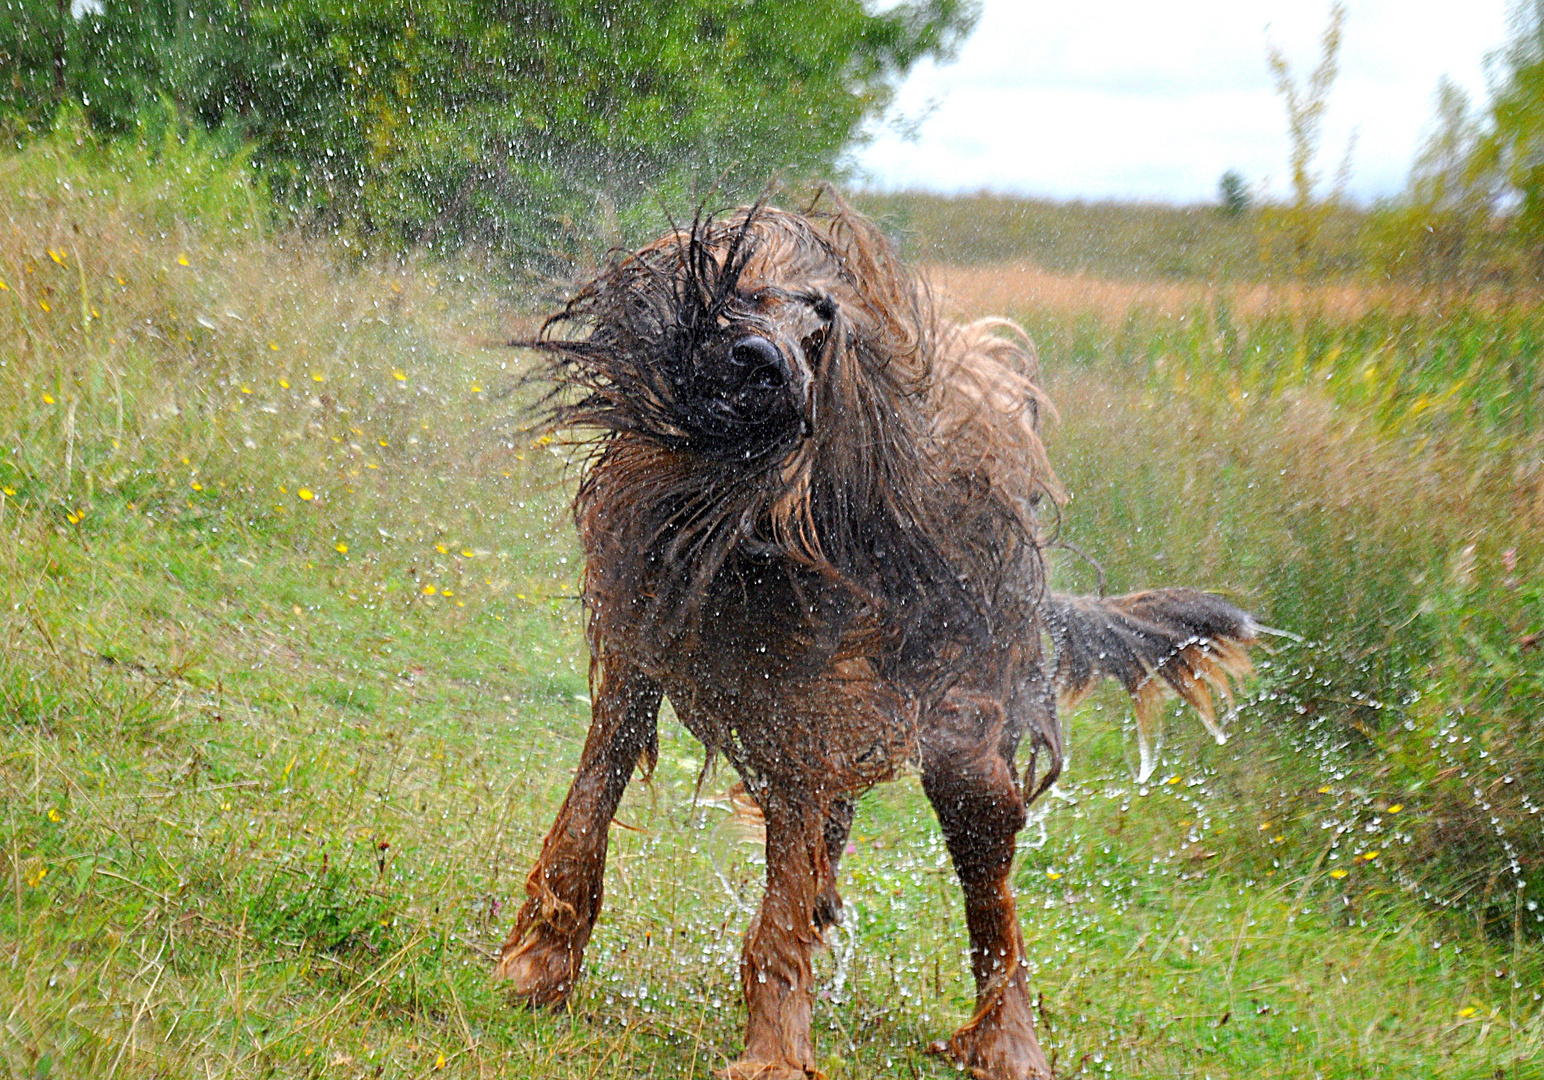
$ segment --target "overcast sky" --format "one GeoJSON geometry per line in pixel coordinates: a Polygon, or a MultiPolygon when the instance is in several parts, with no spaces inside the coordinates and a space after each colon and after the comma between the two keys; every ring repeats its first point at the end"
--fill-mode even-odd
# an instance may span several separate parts
{"type": "MultiPolygon", "coordinates": [[[[982,18],[952,64],[920,66],[902,85],[892,115],[923,118],[914,141],[888,129],[855,157],[868,185],[884,189],[987,190],[1063,199],[1125,199],[1181,203],[1213,200],[1220,175],[1230,167],[1243,173],[1252,188],[1285,192],[1288,148],[1284,107],[1274,93],[1265,58],[1268,41],[1282,47],[1301,82],[1317,63],[1329,0],[985,0],[982,18]]],[[[1353,130],[1357,133],[1348,192],[1360,202],[1399,192],[1431,117],[1437,80],[1445,74],[1479,102],[1486,100],[1484,57],[1505,42],[1508,0],[1349,0],[1339,77],[1328,102],[1321,162],[1327,183],[1334,176],[1353,130]]]]}

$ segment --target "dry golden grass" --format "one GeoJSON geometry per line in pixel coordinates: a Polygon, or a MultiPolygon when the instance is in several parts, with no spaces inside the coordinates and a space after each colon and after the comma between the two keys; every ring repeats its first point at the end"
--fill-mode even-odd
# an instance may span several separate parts
{"type": "MultiPolygon", "coordinates": [[[[1237,318],[1252,319],[1280,315],[1350,321],[1376,311],[1395,314],[1428,314],[1439,310],[1453,298],[1409,284],[1371,286],[1350,281],[1311,285],[1298,282],[1211,283],[1202,281],[1109,279],[1080,273],[1058,273],[1026,261],[977,265],[926,265],[922,272],[949,306],[970,317],[1033,310],[1060,319],[1092,317],[1113,326],[1138,313],[1170,320],[1224,300],[1237,318]]],[[[1463,298],[1467,306],[1490,310],[1518,301],[1517,295],[1489,289],[1463,298]]]]}

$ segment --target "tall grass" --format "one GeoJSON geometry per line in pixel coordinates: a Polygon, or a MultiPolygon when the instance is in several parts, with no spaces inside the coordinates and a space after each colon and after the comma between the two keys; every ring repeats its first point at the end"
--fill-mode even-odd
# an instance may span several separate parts
{"type": "MultiPolygon", "coordinates": [[[[1326,784],[1347,796],[1320,817],[1335,829],[1400,804],[1412,849],[1396,871],[1406,887],[1436,904],[1462,909],[1497,935],[1536,934],[1544,895],[1544,744],[1540,740],[1537,635],[1544,627],[1538,582],[1544,575],[1544,434],[1537,409],[1544,378],[1538,363],[1539,314],[1528,310],[1462,310],[1418,317],[1377,309],[1348,320],[1270,314],[1231,322],[1220,303],[1177,320],[1133,315],[1116,329],[1089,318],[1073,329],[1040,321],[1055,373],[1053,392],[1067,421],[1055,446],[1065,479],[1076,494],[1064,531],[1080,550],[1096,551],[1114,589],[1162,581],[1198,581],[1235,592],[1271,623],[1303,637],[1274,656],[1256,713],[1272,719],[1288,755],[1270,777],[1305,796],[1326,784]]],[[[1083,588],[1097,583],[1089,568],[1069,560],[1063,573],[1083,588]]]]}

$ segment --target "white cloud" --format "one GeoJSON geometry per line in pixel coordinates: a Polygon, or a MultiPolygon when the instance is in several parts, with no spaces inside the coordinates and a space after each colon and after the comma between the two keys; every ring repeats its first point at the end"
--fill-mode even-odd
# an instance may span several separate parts
{"type": "MultiPolygon", "coordinates": [[[[983,18],[954,64],[920,66],[900,89],[895,107],[901,116],[917,116],[935,102],[912,143],[887,129],[854,159],[875,186],[953,191],[984,189],[1063,198],[1198,201],[1211,199],[1224,169],[1239,168],[1252,184],[1282,191],[1287,149],[1284,114],[1264,61],[1267,40],[1281,45],[1301,79],[1315,63],[1329,4],[1284,0],[1117,0],[1080,4],[986,0],[983,18]]],[[[1445,74],[1483,101],[1485,54],[1504,43],[1507,0],[1471,0],[1463,6],[1429,0],[1349,0],[1340,75],[1328,103],[1321,163],[1327,181],[1336,172],[1353,129],[1357,134],[1350,193],[1364,201],[1399,191],[1429,119],[1437,79],[1445,74]]]]}

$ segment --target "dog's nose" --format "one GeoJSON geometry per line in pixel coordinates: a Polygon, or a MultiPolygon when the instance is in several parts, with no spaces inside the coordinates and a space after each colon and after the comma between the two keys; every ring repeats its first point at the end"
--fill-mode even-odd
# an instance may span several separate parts
{"type": "Polygon", "coordinates": [[[788,377],[787,364],[782,354],[772,341],[758,335],[748,335],[737,340],[731,348],[731,360],[740,371],[743,384],[757,385],[767,389],[776,389],[785,385],[788,377]]]}

